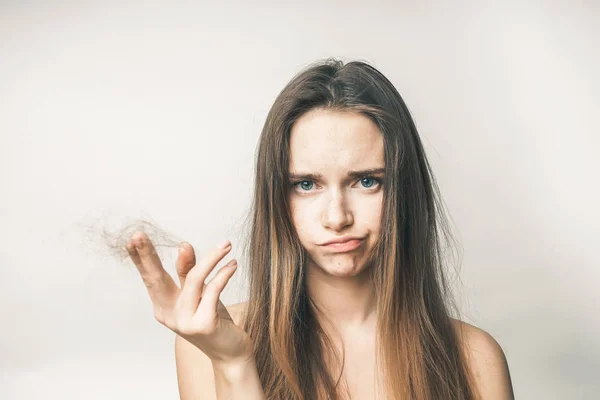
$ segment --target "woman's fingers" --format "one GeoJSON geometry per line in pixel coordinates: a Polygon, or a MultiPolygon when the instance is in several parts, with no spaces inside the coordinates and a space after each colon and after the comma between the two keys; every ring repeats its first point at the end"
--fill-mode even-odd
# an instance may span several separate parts
{"type": "Polygon", "coordinates": [[[179,247],[178,254],[176,262],[176,268],[177,274],[179,278],[181,288],[185,287],[184,286],[186,277],[190,270],[195,266],[196,262],[195,252],[190,243],[182,242],[179,247]]]}
{"type": "Polygon", "coordinates": [[[172,329],[176,329],[177,320],[189,321],[199,312],[205,317],[214,318],[217,313],[221,317],[222,312],[217,308],[225,308],[219,300],[220,294],[235,271],[238,264],[234,259],[220,269],[207,286],[204,282],[208,276],[218,263],[231,249],[231,244],[228,240],[208,253],[196,266],[196,259],[194,249],[190,244],[185,242],[181,243],[176,262],[176,270],[182,289],[179,289],[169,274],[165,271],[153,245],[147,235],[142,232],[136,232],[127,245],[127,249],[134,263],[138,269],[150,295],[157,320],[172,329]],[[178,309],[177,316],[173,309],[177,303],[178,309]]]}
{"type": "Polygon", "coordinates": [[[206,286],[202,295],[202,300],[198,308],[198,313],[201,314],[208,315],[217,311],[218,303],[220,303],[219,298],[221,293],[237,269],[237,261],[232,260],[221,268],[213,278],[206,286]]]}
{"type": "Polygon", "coordinates": [[[164,269],[154,247],[146,234],[136,231],[127,245],[127,249],[142,278],[153,303],[155,318],[164,325],[171,316],[173,308],[178,298],[180,290],[171,277],[164,269]]]}
{"type": "Polygon", "coordinates": [[[180,298],[180,308],[185,318],[190,318],[195,314],[203,294],[205,280],[218,263],[231,249],[231,243],[227,242],[215,248],[211,251],[187,274],[180,298]]]}

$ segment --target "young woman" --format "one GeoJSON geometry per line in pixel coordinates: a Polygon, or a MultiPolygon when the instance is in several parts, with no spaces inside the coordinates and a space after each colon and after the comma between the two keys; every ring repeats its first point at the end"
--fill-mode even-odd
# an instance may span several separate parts
{"type": "Polygon", "coordinates": [[[258,145],[251,228],[248,244],[250,288],[249,301],[225,308],[218,298],[237,266],[234,259],[222,268],[208,284],[204,281],[220,260],[232,250],[227,240],[197,262],[192,245],[182,242],[176,263],[181,290],[164,269],[147,234],[136,232],[126,246],[149,291],[157,319],[176,333],[176,359],[181,399],[513,399],[513,392],[505,355],[496,341],[486,332],[450,316],[456,310],[444,273],[444,239],[451,238],[439,193],[411,115],[398,91],[378,70],[363,62],[342,62],[330,59],[312,65],[294,77],[278,96],[266,120],[258,145]]]}

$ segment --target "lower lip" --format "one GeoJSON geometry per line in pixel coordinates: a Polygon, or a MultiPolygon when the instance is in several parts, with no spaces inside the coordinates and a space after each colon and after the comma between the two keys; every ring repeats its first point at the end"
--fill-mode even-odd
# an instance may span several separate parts
{"type": "Polygon", "coordinates": [[[353,250],[357,248],[361,245],[362,241],[362,239],[359,239],[355,240],[351,240],[346,242],[340,243],[335,243],[323,246],[326,248],[334,251],[335,252],[345,252],[353,250]]]}

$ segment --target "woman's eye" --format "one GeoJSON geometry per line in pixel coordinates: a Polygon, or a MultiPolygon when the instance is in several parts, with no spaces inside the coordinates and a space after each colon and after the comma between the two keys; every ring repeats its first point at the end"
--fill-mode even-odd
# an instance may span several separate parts
{"type": "Polygon", "coordinates": [[[314,184],[312,181],[302,181],[297,184],[304,190],[310,190],[314,184]]]}
{"type": "MultiPolygon", "coordinates": [[[[381,180],[377,178],[371,177],[365,177],[360,179],[363,187],[369,189],[381,184],[381,180]]],[[[303,181],[295,182],[294,186],[300,187],[301,191],[308,191],[312,190],[314,186],[314,182],[308,180],[303,181]]]]}
{"type": "Polygon", "coordinates": [[[378,183],[378,180],[374,178],[370,177],[364,177],[366,178],[362,178],[361,181],[364,185],[366,180],[366,182],[367,182],[365,187],[369,188],[373,186],[374,184],[378,183]]]}

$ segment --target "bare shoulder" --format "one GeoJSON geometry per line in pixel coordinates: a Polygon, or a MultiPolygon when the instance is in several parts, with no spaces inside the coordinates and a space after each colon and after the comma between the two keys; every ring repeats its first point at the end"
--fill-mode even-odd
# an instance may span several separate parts
{"type": "MultiPolygon", "coordinates": [[[[176,336],[175,343],[175,357],[179,392],[181,400],[188,400],[201,398],[205,400],[216,400],[216,394],[212,361],[199,349],[181,337],[176,336]]],[[[246,302],[225,306],[236,325],[241,326],[245,316],[246,302]]]]}
{"type": "Polygon", "coordinates": [[[485,399],[512,400],[514,396],[508,364],[504,351],[494,337],[484,330],[463,321],[451,319],[459,335],[462,339],[462,343],[468,362],[469,368],[475,380],[476,385],[481,397],[485,399]]]}

